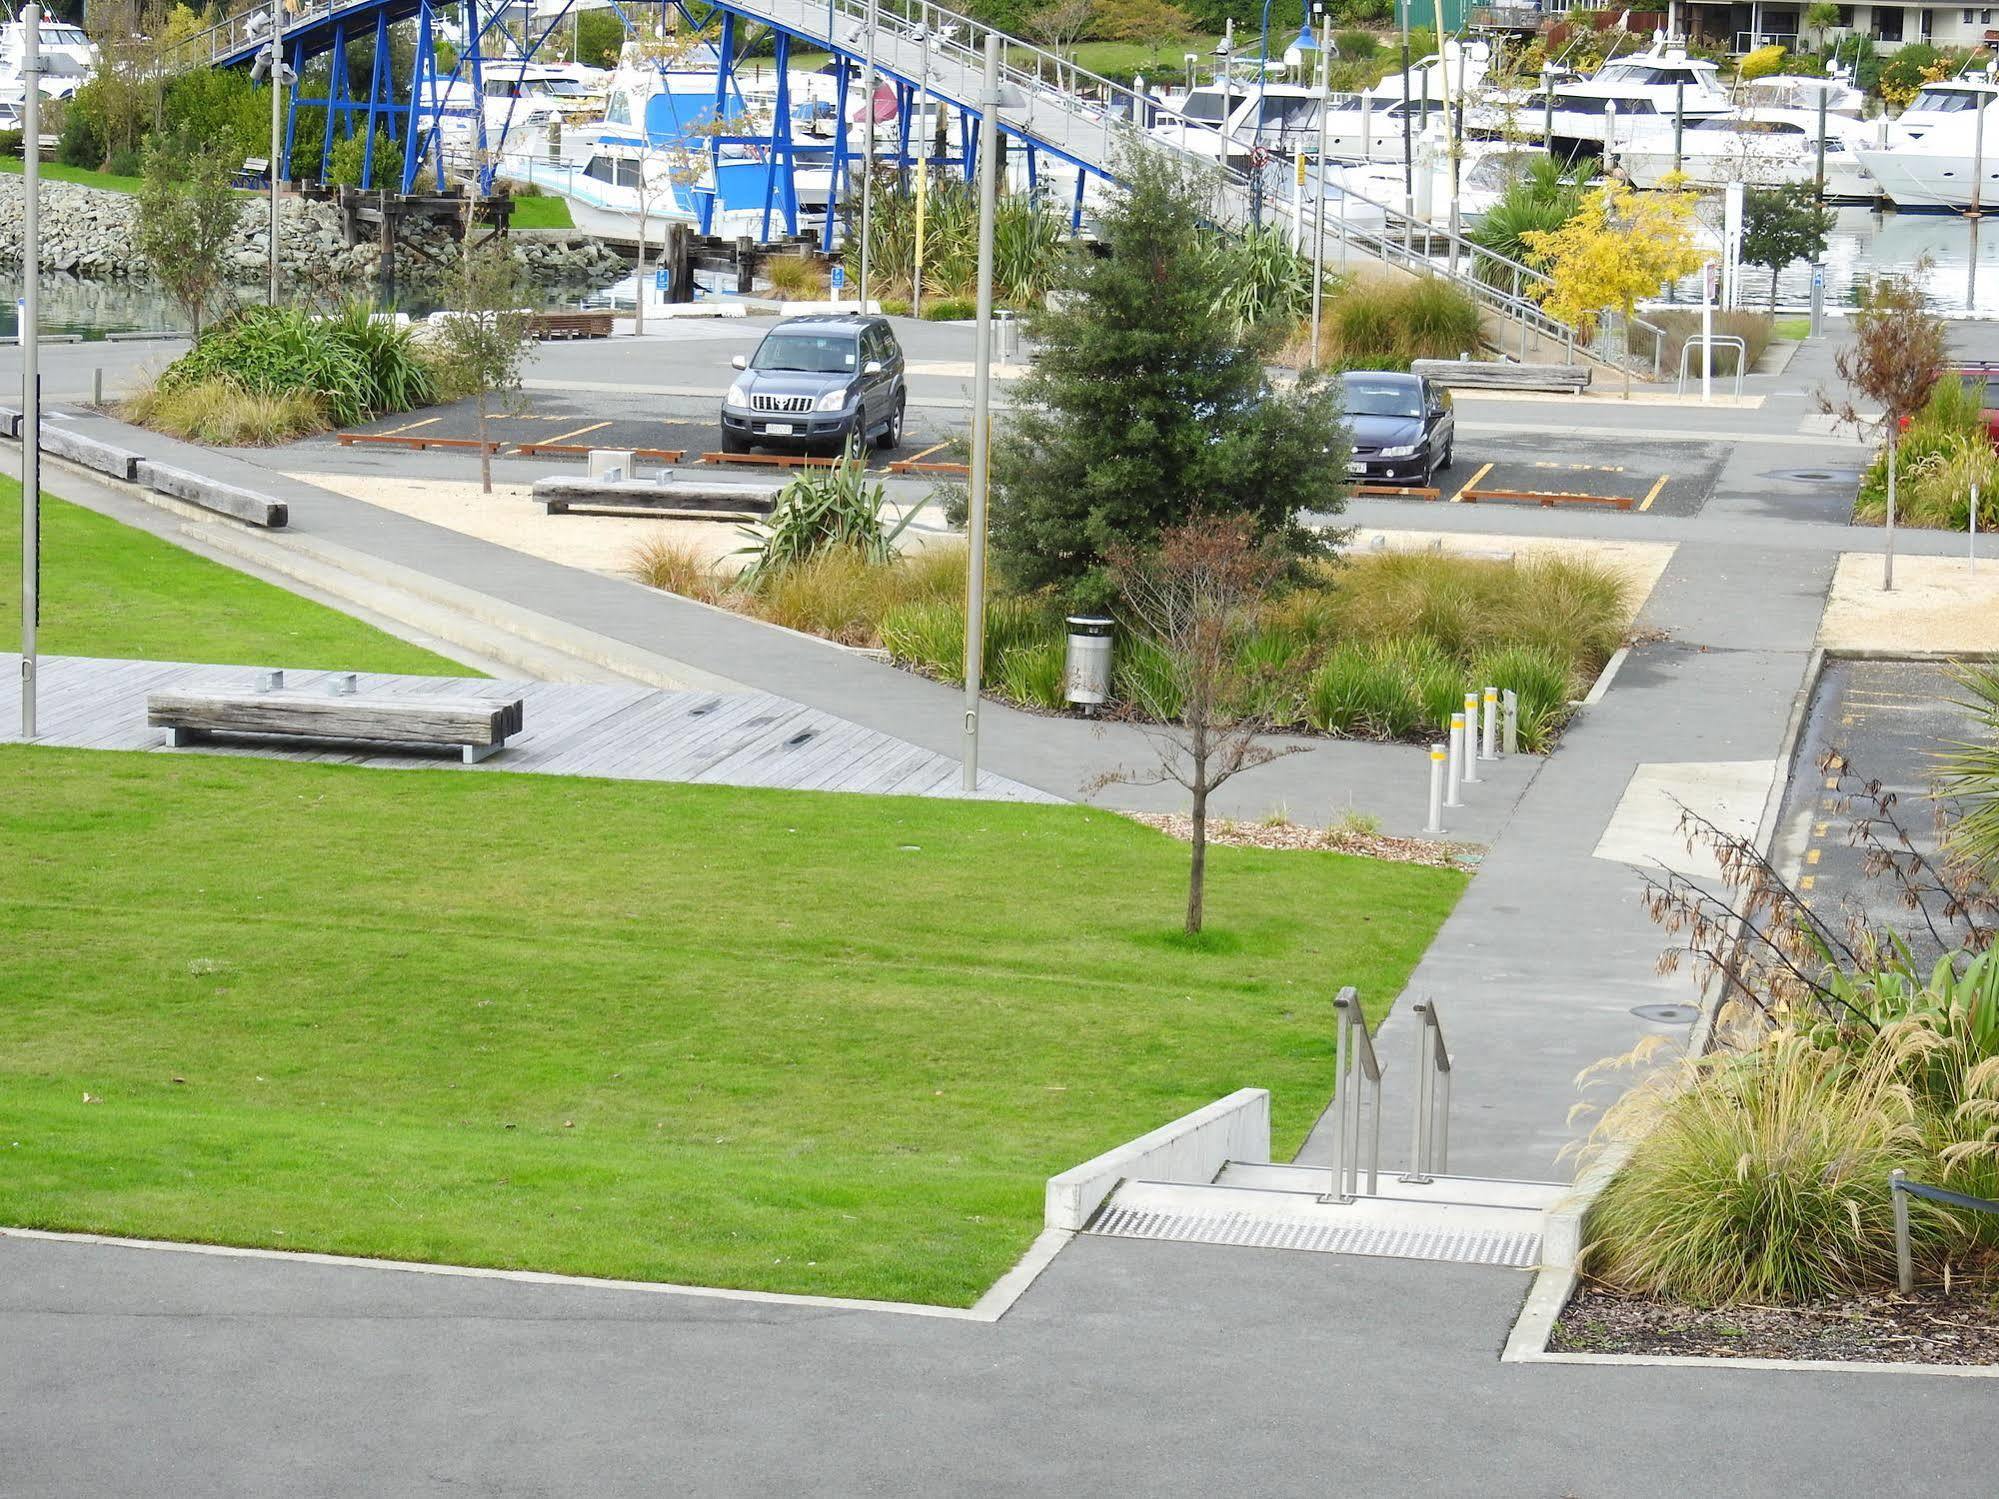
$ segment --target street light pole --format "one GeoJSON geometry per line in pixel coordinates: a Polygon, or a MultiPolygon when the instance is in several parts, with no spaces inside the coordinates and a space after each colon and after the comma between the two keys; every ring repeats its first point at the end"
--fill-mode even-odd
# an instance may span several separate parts
{"type": "Polygon", "coordinates": [[[23,376],[22,473],[22,585],[21,735],[28,742],[37,737],[37,636],[39,601],[39,454],[40,416],[38,363],[40,110],[39,4],[29,4],[22,10],[23,50],[20,74],[24,87],[23,117],[24,135],[23,287],[20,328],[23,376]]]}
{"type": "Polygon", "coordinates": [[[280,170],[279,159],[282,147],[281,122],[282,60],[283,0],[272,0],[270,18],[269,62],[268,81],[271,93],[268,226],[269,305],[275,309],[279,304],[279,233],[280,211],[279,190],[280,170]]]}
{"type": "Polygon", "coordinates": [[[875,161],[875,97],[876,79],[875,58],[878,17],[877,0],[869,0],[865,41],[865,57],[863,87],[865,114],[864,132],[859,283],[860,310],[865,313],[869,304],[871,262],[870,257],[872,181],[875,161]]]}
{"type": "Polygon", "coordinates": [[[985,564],[989,479],[994,237],[998,135],[1000,36],[990,32],[986,39],[978,160],[979,217],[974,382],[968,493],[968,563],[965,644],[965,697],[962,789],[969,796],[977,786],[983,648],[985,564]]]}
{"type": "Polygon", "coordinates": [[[1412,96],[1410,74],[1412,68],[1409,11],[1415,0],[1396,0],[1400,27],[1400,51],[1402,86],[1402,132],[1404,151],[1404,218],[1406,226],[1414,211],[1413,172],[1412,96]]]}
{"type": "Polygon", "coordinates": [[[1311,353],[1308,367],[1316,369],[1319,354],[1323,293],[1323,242],[1325,223],[1325,180],[1330,102],[1328,45],[1331,39],[1325,30],[1321,11],[1321,68],[1318,107],[1318,138],[1314,172],[1315,194],[1312,265],[1313,269],[1311,320],[1311,353]]]}

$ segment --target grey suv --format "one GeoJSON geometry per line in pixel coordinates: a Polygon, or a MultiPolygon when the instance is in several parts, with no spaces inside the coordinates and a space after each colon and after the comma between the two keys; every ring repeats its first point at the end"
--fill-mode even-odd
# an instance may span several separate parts
{"type": "Polygon", "coordinates": [[[907,398],[903,354],[889,324],[883,317],[831,314],[789,318],[769,330],[752,356],[735,356],[734,367],[742,372],[726,394],[721,412],[723,452],[741,453],[757,447],[834,450],[872,440],[883,450],[900,446],[907,398]]]}

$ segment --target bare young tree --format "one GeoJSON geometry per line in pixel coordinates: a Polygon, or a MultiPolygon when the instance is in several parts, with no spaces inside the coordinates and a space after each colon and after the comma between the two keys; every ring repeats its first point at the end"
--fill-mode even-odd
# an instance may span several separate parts
{"type": "Polygon", "coordinates": [[[1887,460],[1886,521],[1883,590],[1893,589],[1898,440],[1903,426],[1921,410],[1947,365],[1946,330],[1942,320],[1926,308],[1919,284],[1929,265],[1927,258],[1919,261],[1911,277],[1881,276],[1866,283],[1852,321],[1855,341],[1835,354],[1835,367],[1841,379],[1879,412],[1863,413],[1849,395],[1836,399],[1822,389],[1818,397],[1820,410],[1857,429],[1872,425],[1885,436],[1887,460]]]}
{"type": "Polygon", "coordinates": [[[1142,551],[1122,543],[1107,550],[1108,571],[1124,602],[1128,622],[1157,652],[1159,671],[1138,674],[1140,706],[1155,722],[1146,729],[1159,763],[1143,770],[1120,768],[1096,778],[1091,786],[1178,784],[1191,798],[1192,848],[1184,931],[1194,935],[1203,929],[1207,807],[1214,791],[1239,773],[1301,748],[1271,746],[1258,737],[1272,728],[1267,680],[1245,660],[1242,647],[1259,607],[1288,563],[1282,554],[1259,543],[1254,519],[1248,516],[1198,519],[1163,531],[1155,548],[1142,551]]]}

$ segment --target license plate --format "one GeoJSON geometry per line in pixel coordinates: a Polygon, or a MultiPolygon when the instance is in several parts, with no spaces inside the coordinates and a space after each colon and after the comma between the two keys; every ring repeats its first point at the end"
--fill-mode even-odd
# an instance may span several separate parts
{"type": "Polygon", "coordinates": [[[1365,473],[1367,467],[1363,461],[1353,460],[1347,463],[1347,474],[1352,475],[1361,475],[1365,473]]]}
{"type": "Polygon", "coordinates": [[[782,436],[792,435],[794,430],[793,425],[788,423],[767,423],[764,430],[767,435],[782,436]]]}

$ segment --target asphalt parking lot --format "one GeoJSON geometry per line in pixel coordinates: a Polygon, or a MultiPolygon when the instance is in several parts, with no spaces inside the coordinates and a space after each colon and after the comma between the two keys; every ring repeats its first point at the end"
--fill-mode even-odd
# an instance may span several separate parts
{"type": "MultiPolygon", "coordinates": [[[[1539,435],[1503,436],[1461,429],[1455,445],[1453,468],[1435,476],[1440,501],[1448,503],[1536,506],[1546,499],[1556,507],[1595,512],[1684,516],[1697,514],[1711,496],[1726,455],[1721,444],[1594,439],[1564,443],[1539,435]]],[[[1418,505],[1438,502],[1410,497],[1405,502],[1418,505]]]]}
{"type": "Polygon", "coordinates": [[[1784,810],[1785,852],[1795,862],[1797,887],[1818,915],[1840,928],[1854,914],[1907,935],[1920,951],[1936,952],[1923,914],[1902,904],[1900,886],[1892,876],[1871,876],[1863,867],[1863,851],[1852,843],[1853,817],[1842,809],[1844,796],[1836,780],[1818,767],[1828,749],[1843,752],[1859,781],[1877,780],[1897,795],[1895,814],[1917,850],[1933,858],[1938,850],[1936,807],[1931,794],[1937,752],[1972,733],[1973,719],[1955,700],[1961,694],[1944,664],[1921,661],[1828,661],[1801,734],[1784,810]]]}

